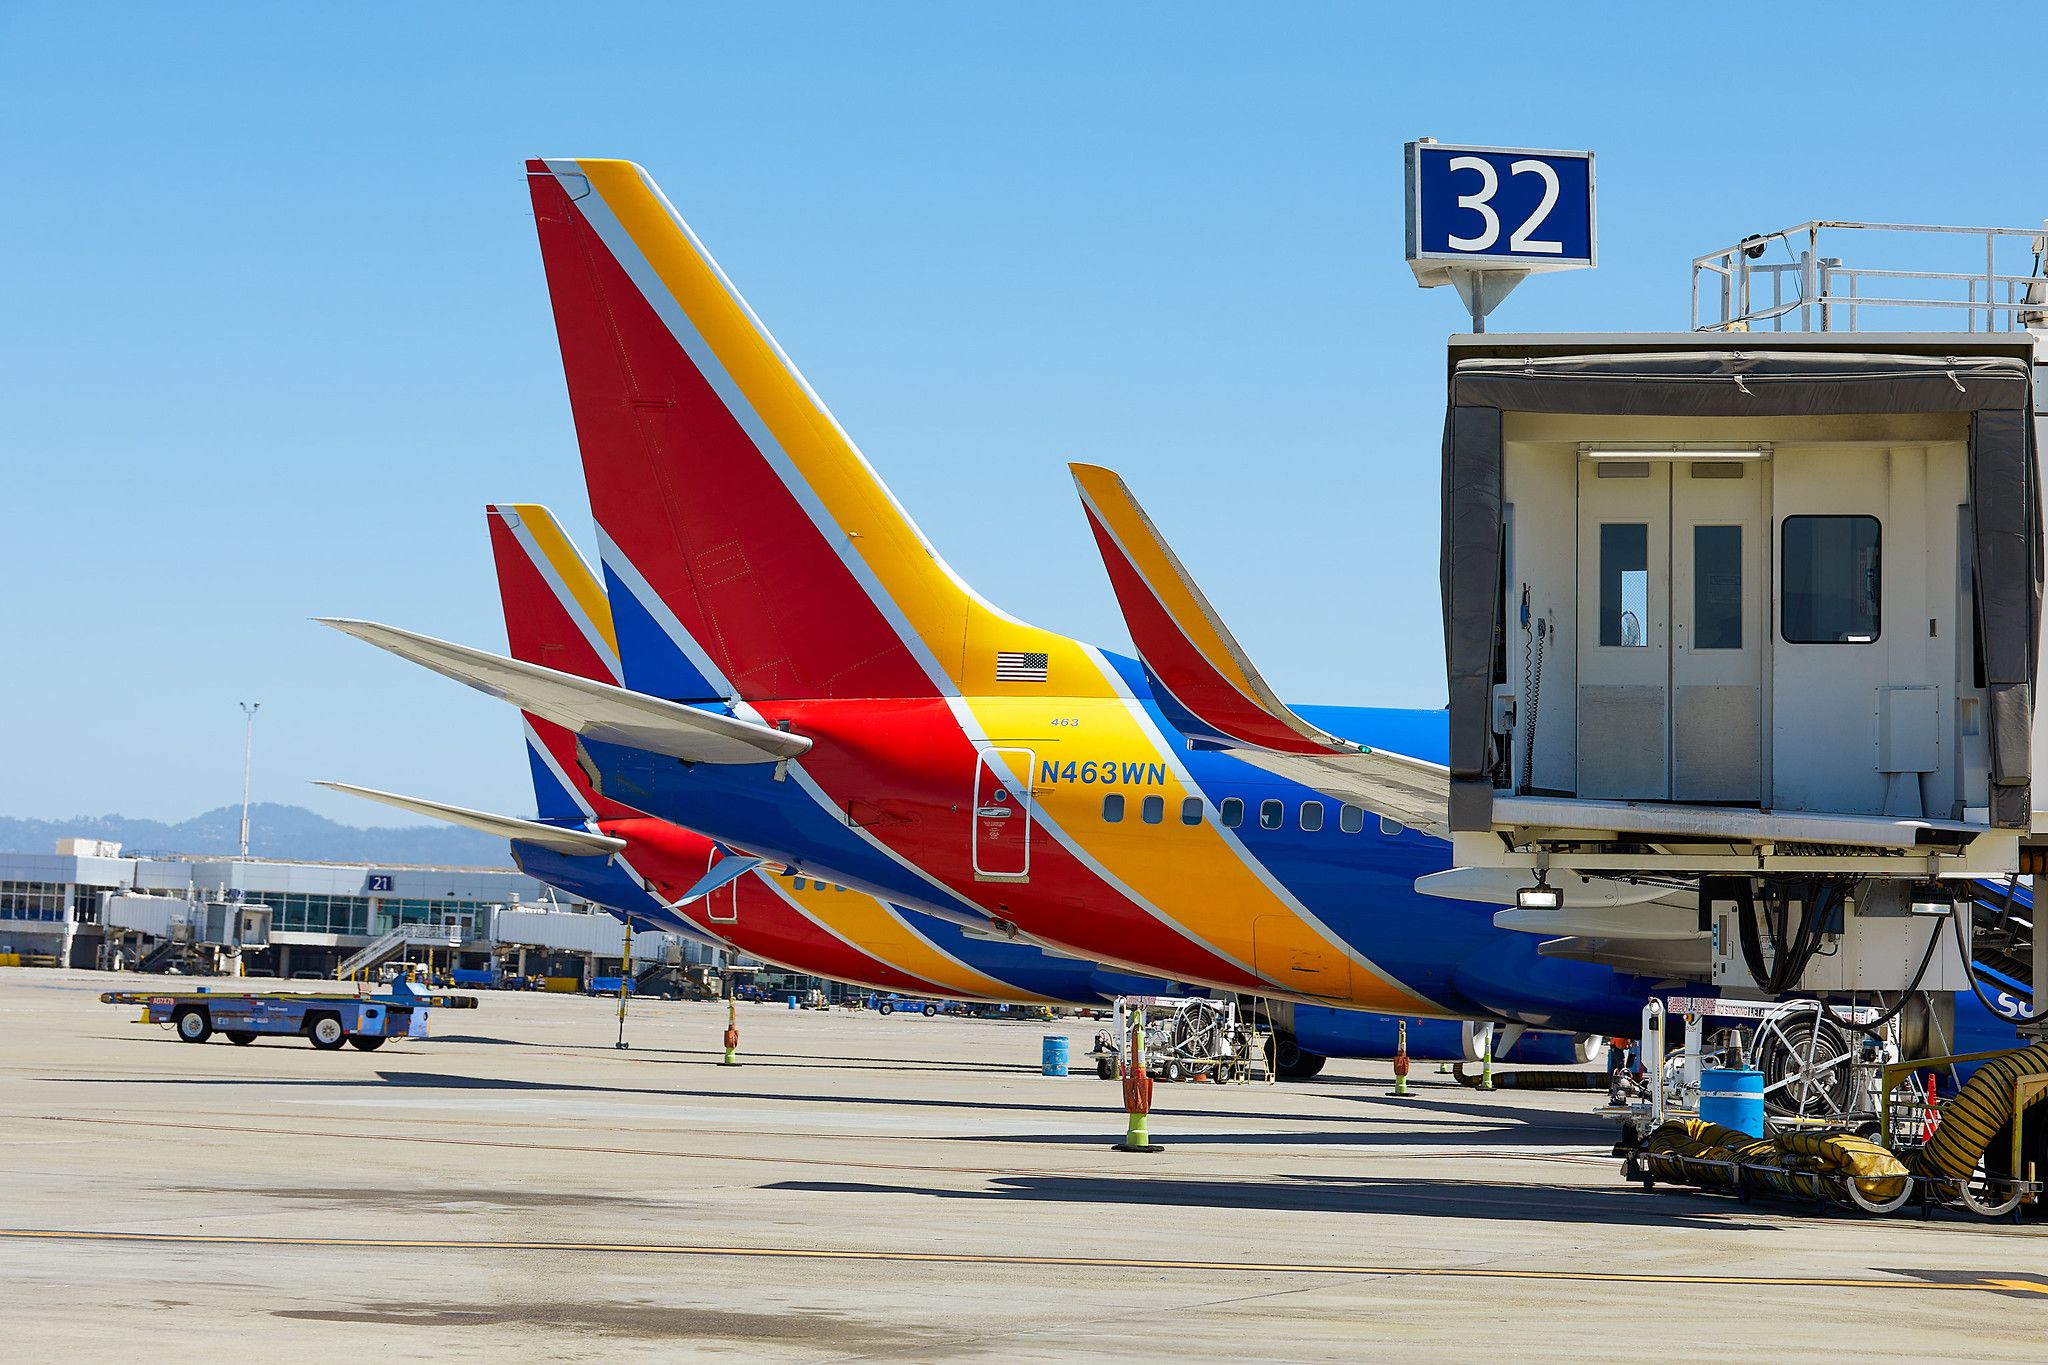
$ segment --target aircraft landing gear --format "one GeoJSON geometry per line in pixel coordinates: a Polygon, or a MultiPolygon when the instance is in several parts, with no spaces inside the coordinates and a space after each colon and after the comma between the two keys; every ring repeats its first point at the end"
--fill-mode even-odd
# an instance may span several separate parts
{"type": "Polygon", "coordinates": [[[1293,1033],[1275,1032],[1269,1036],[1266,1045],[1266,1060],[1269,1070],[1279,1078],[1288,1080],[1313,1078],[1322,1071],[1328,1059],[1325,1055],[1309,1052],[1301,1048],[1293,1033]]]}

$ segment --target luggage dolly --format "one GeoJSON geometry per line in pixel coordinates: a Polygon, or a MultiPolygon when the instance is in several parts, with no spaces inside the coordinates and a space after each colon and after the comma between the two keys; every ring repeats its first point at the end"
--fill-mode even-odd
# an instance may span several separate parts
{"type": "Polygon", "coordinates": [[[303,1035],[318,1050],[336,1050],[347,1044],[365,1052],[377,1049],[390,1037],[428,1038],[430,1009],[473,1009],[478,1005],[475,996],[420,995],[401,977],[387,994],[217,991],[204,987],[188,992],[117,991],[101,993],[100,1002],[143,1007],[137,1022],[173,1028],[182,1042],[204,1043],[217,1031],[237,1045],[246,1045],[263,1035],[303,1035]]]}

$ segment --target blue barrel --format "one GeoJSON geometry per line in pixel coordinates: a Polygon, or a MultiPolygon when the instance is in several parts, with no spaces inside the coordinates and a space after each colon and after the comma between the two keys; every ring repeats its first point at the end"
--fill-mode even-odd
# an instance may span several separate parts
{"type": "Polygon", "coordinates": [[[787,996],[787,1009],[794,1010],[798,1009],[798,998],[794,995],[787,996]]]}
{"type": "Polygon", "coordinates": [[[1051,1077],[1065,1077],[1069,1075],[1069,1039],[1064,1035],[1044,1035],[1042,1041],[1042,1074],[1051,1077]]]}
{"type": "Polygon", "coordinates": [[[1762,1072],[1754,1070],[1707,1069],[1702,1072],[1699,1112],[1702,1120],[1719,1124],[1758,1138],[1764,1137],[1765,1113],[1762,1072]]]}

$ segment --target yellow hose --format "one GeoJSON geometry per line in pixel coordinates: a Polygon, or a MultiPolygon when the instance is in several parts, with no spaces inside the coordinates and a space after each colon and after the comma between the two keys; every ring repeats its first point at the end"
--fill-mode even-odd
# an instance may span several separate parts
{"type": "Polygon", "coordinates": [[[1808,1199],[1825,1198],[1849,1205],[1884,1205],[1906,1193],[1908,1168],[1888,1150],[1864,1138],[1843,1134],[1826,1135],[1795,1131],[1762,1140],[1727,1127],[1697,1119],[1672,1119],[1651,1134],[1645,1146],[1644,1163],[1656,1178],[1707,1188],[1742,1189],[1808,1199]]]}
{"type": "MultiPolygon", "coordinates": [[[[2024,1077],[2048,1074],[2048,1043],[2037,1043],[1983,1063],[1954,1097],[1941,1105],[1935,1134],[1915,1156],[1915,1173],[1960,1181],[1969,1179],[2001,1130],[2018,1119],[2013,1107],[2015,1083],[2024,1077]]],[[[2041,1096],[2037,1094],[2027,1101],[2028,1108],[2041,1096]]]]}
{"type": "Polygon", "coordinates": [[[1752,1179],[1766,1188],[1801,1197],[1844,1200],[1843,1181],[1851,1181],[1865,1201],[1875,1204],[1888,1203],[1906,1192],[1908,1171],[1904,1163],[1888,1149],[1863,1137],[1846,1134],[1823,1135],[1794,1130],[1773,1138],[1758,1155],[1752,1179]]]}
{"type": "Polygon", "coordinates": [[[1669,1120],[1652,1133],[1646,1143],[1645,1162],[1652,1174],[1662,1179],[1704,1187],[1736,1188],[1740,1173],[1721,1163],[1736,1162],[1759,1141],[1735,1129],[1695,1118],[1669,1120]]]}

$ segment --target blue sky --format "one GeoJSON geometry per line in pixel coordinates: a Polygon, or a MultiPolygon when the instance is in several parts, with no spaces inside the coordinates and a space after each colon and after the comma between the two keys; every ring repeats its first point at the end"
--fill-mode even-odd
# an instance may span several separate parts
{"type": "Polygon", "coordinates": [[[0,126],[10,130],[15,187],[0,235],[0,458],[8,513],[0,540],[0,700],[15,719],[0,766],[0,814],[184,816],[238,797],[242,698],[261,700],[254,793],[364,824],[399,818],[306,785],[327,776],[517,811],[531,802],[512,716],[502,707],[309,623],[314,614],[362,615],[484,645],[502,645],[480,508],[489,500],[545,500],[587,537],[588,521],[520,165],[529,154],[624,156],[646,164],[947,558],[992,600],[1025,619],[1117,646],[1125,639],[1062,465],[1081,458],[1120,468],[1280,689],[1303,700],[1439,706],[1444,698],[1435,563],[1442,338],[1462,324],[1454,296],[1417,290],[1401,256],[1400,144],[1412,137],[1598,151],[1601,267],[1527,284],[1494,318],[1503,331],[1683,327],[1691,256],[1812,217],[2028,225],[2048,211],[2039,107],[1985,36],[2029,32],[2030,5],[1929,25],[1924,6],[1802,6],[1736,35],[1683,7],[1458,7],[1146,5],[103,5],[0,2],[0,126]]]}

